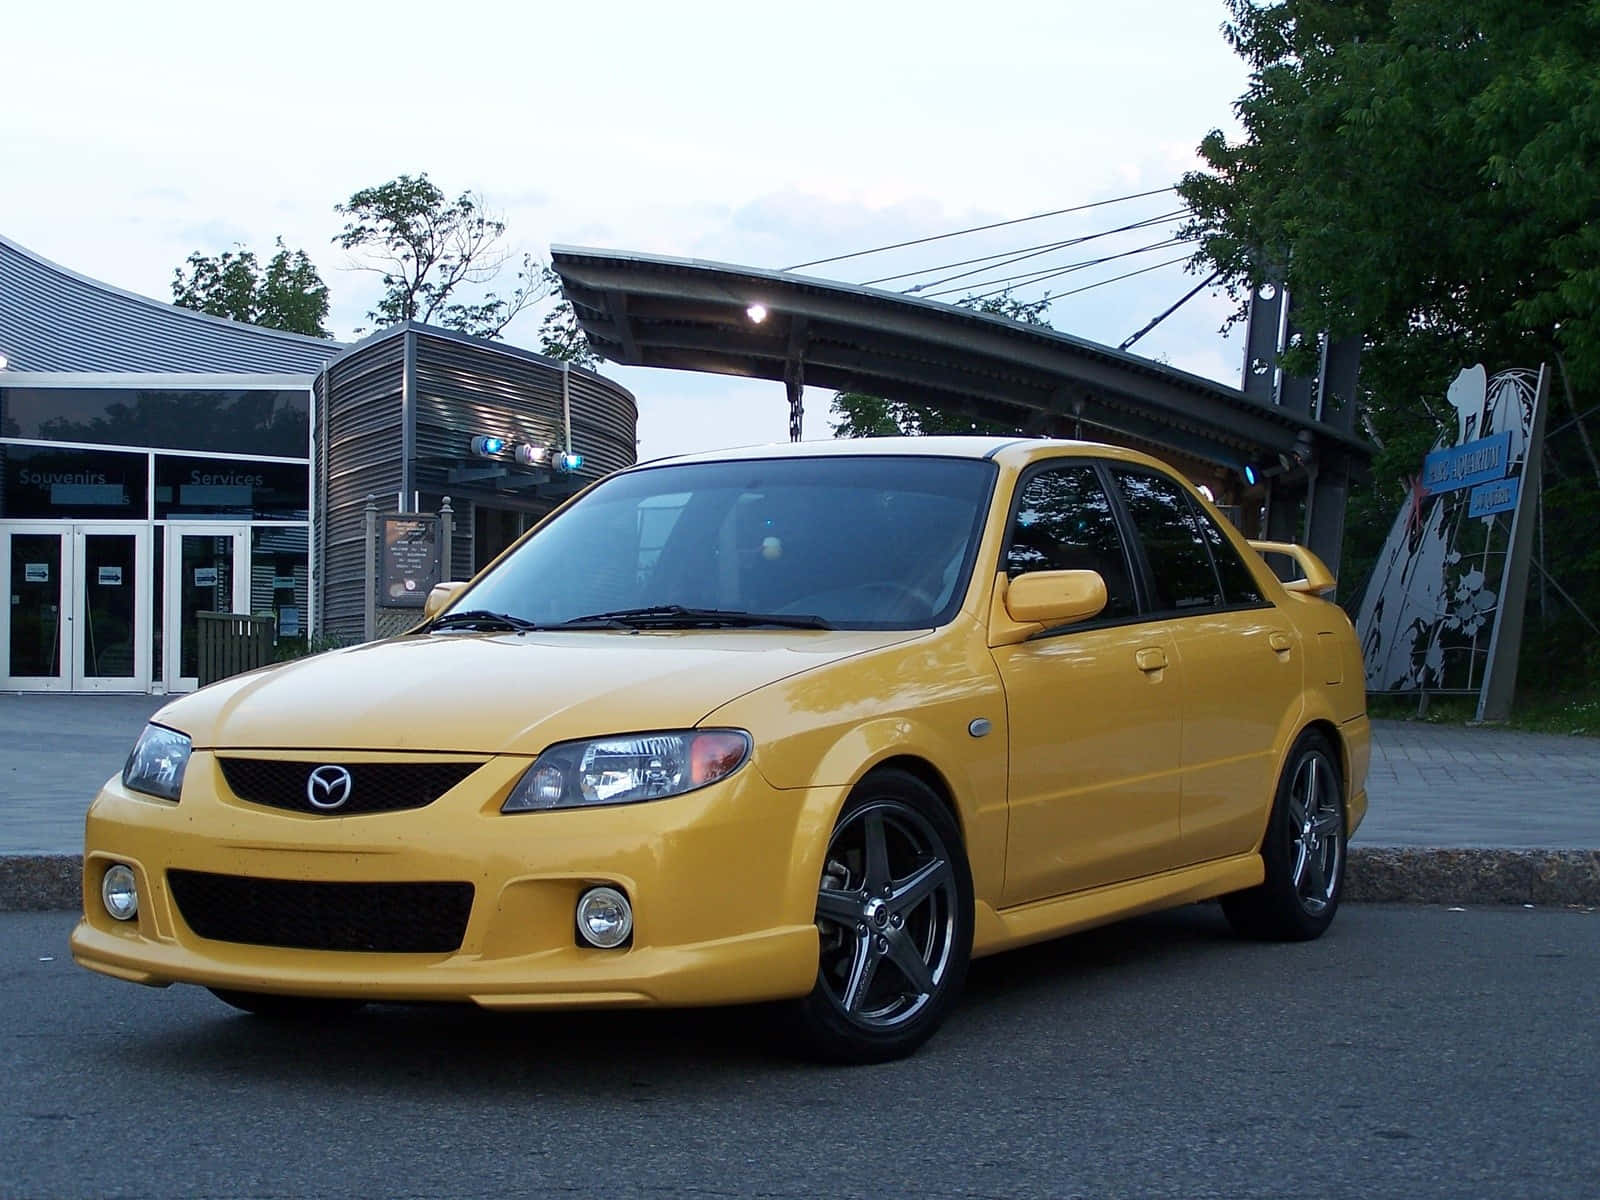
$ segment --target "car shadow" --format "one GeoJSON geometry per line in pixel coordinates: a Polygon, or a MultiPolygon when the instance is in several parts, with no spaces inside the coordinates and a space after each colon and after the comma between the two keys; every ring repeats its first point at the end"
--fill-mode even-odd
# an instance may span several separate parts
{"type": "MultiPolygon", "coordinates": [[[[319,1085],[428,1098],[571,1092],[643,1103],[658,1095],[680,1099],[715,1094],[753,1074],[851,1071],[809,1062],[796,1049],[798,1039],[781,1004],[699,1009],[497,1013],[466,1005],[372,1005],[354,1013],[324,1020],[283,1021],[240,1014],[194,988],[167,993],[172,1001],[185,992],[186,1019],[149,1035],[120,1041],[118,1055],[152,1068],[308,1086],[319,1085]]],[[[1173,961],[1214,954],[1220,941],[1235,944],[1216,906],[1198,905],[1146,916],[974,962],[960,1004],[941,1033],[914,1058],[883,1069],[915,1072],[945,1054],[971,1054],[989,1022],[1039,1019],[1077,989],[1115,985],[1118,973],[1158,974],[1173,961]]]]}

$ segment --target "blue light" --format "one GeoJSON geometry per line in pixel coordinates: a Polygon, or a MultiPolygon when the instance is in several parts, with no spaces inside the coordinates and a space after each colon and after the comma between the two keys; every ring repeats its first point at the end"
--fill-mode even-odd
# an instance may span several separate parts
{"type": "Polygon", "coordinates": [[[1243,477],[1248,486],[1255,486],[1258,481],[1258,476],[1255,467],[1251,465],[1246,465],[1243,469],[1243,477]]]}
{"type": "Polygon", "coordinates": [[[561,473],[568,474],[575,473],[583,466],[584,460],[583,455],[568,451],[556,455],[553,464],[556,470],[561,473]]]}
{"type": "Polygon", "coordinates": [[[506,445],[505,439],[500,437],[485,435],[480,435],[473,438],[471,444],[472,452],[476,455],[488,457],[497,455],[503,451],[506,445]]]}

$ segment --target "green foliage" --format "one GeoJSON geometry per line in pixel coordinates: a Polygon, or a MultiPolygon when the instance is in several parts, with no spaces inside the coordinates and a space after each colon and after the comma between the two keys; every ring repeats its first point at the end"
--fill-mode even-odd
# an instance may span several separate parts
{"type": "MultiPolygon", "coordinates": [[[[570,302],[563,298],[544,316],[539,329],[537,347],[540,353],[552,358],[568,361],[578,366],[595,369],[599,362],[577,320],[575,312],[570,302]]],[[[544,267],[542,273],[542,282],[548,294],[555,294],[560,288],[559,277],[551,267],[544,267]]]]}
{"type": "Polygon", "coordinates": [[[1441,381],[1461,363],[1536,363],[1561,349],[1578,377],[1600,372],[1600,154],[1600,6],[1560,0],[1231,0],[1227,36],[1253,70],[1250,88],[1237,104],[1247,135],[1237,144],[1214,130],[1199,147],[1210,170],[1185,175],[1179,189],[1195,215],[1188,232],[1203,239],[1198,258],[1239,286],[1284,273],[1303,324],[1390,345],[1417,340],[1434,351],[1441,381]]]}
{"type": "Polygon", "coordinates": [[[506,296],[486,288],[505,271],[514,255],[501,244],[507,225],[486,211],[481,197],[466,191],[451,201],[423,172],[415,177],[403,174],[382,184],[359,190],[334,210],[349,219],[334,243],[353,254],[358,265],[381,274],[385,293],[367,317],[381,325],[416,320],[478,336],[496,338],[517,314],[547,293],[547,271],[530,255],[524,255],[514,273],[515,284],[506,296]]]}
{"type": "MultiPolygon", "coordinates": [[[[944,405],[907,400],[891,400],[865,393],[840,390],[830,404],[831,428],[836,437],[865,437],[952,434],[1012,434],[1020,432],[1016,426],[980,418],[968,411],[944,405]]],[[[1032,325],[1050,327],[1043,314],[1050,303],[1049,296],[1032,302],[1015,299],[1009,290],[986,297],[970,296],[957,301],[958,306],[1032,325]]]]}
{"type": "Polygon", "coordinates": [[[1207,169],[1185,175],[1178,188],[1194,215],[1185,232],[1202,240],[1196,265],[1221,272],[1238,299],[1269,278],[1287,281],[1301,326],[1363,337],[1363,415],[1382,446],[1370,476],[1352,487],[1341,598],[1353,602],[1425,455],[1437,436],[1444,391],[1460,367],[1482,361],[1490,370],[1564,362],[1573,391],[1559,374],[1552,394],[1546,460],[1544,565],[1571,595],[1538,621],[1530,614],[1522,674],[1549,689],[1590,685],[1596,676],[1537,632],[1563,622],[1562,636],[1587,637],[1579,609],[1600,620],[1600,467],[1582,444],[1571,418],[1594,405],[1600,353],[1600,4],[1555,0],[1232,0],[1225,35],[1253,72],[1237,108],[1245,133],[1237,142],[1214,130],[1199,147],[1207,169]]]}
{"type": "Polygon", "coordinates": [[[190,255],[185,268],[175,269],[172,287],[174,303],[196,311],[269,328],[324,338],[333,336],[323,325],[329,309],[329,290],[304,250],[288,251],[280,237],[276,242],[277,250],[263,271],[254,252],[241,246],[211,258],[196,252],[190,255]]]}

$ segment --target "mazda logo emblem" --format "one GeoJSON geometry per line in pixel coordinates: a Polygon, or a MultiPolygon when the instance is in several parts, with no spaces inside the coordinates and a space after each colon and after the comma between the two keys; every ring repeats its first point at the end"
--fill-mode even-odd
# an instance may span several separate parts
{"type": "Polygon", "coordinates": [[[350,772],[342,766],[329,764],[317,767],[308,776],[306,787],[307,799],[313,807],[322,810],[332,810],[340,808],[348,801],[352,787],[352,778],[350,772]]]}

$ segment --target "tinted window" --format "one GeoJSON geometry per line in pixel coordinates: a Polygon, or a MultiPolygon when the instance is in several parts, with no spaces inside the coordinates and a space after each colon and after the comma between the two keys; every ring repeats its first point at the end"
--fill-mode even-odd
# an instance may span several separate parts
{"type": "Polygon", "coordinates": [[[254,454],[305,458],[309,451],[309,394],[308,390],[242,389],[170,390],[91,388],[4,388],[0,390],[0,436],[33,439],[254,454]]]}
{"type": "Polygon", "coordinates": [[[1114,468],[1113,473],[1144,546],[1156,586],[1155,608],[1159,611],[1183,611],[1222,606],[1223,600],[1211,559],[1188,499],[1176,483],[1152,474],[1114,468]]]}
{"type": "Polygon", "coordinates": [[[309,469],[306,465],[229,459],[198,458],[156,455],[156,518],[187,516],[232,516],[246,518],[306,520],[308,509],[309,469]]]}
{"type": "Polygon", "coordinates": [[[841,628],[919,628],[949,620],[964,593],[972,552],[996,472],[993,464],[979,460],[877,456],[852,456],[683,464],[622,473],[604,482],[530,538],[473,588],[461,607],[506,612],[543,624],[554,624],[599,612],[667,605],[817,616],[841,628]]]}
{"type": "Polygon", "coordinates": [[[147,519],[149,455],[105,451],[0,445],[0,477],[4,477],[0,516],[16,518],[35,517],[56,518],[147,519]]]}
{"type": "Polygon", "coordinates": [[[1264,603],[1264,599],[1257,584],[1248,569],[1222,531],[1205,511],[1191,502],[1191,506],[1195,511],[1195,517],[1211,551],[1214,564],[1221,580],[1225,603],[1231,607],[1264,603]]]}
{"type": "Polygon", "coordinates": [[[1006,569],[1011,578],[1028,571],[1061,570],[1096,570],[1105,579],[1108,601],[1101,617],[1111,619],[1136,615],[1137,607],[1125,553],[1108,498],[1092,466],[1078,465],[1045,469],[1032,476],[1023,487],[1008,542],[1006,569]]]}

